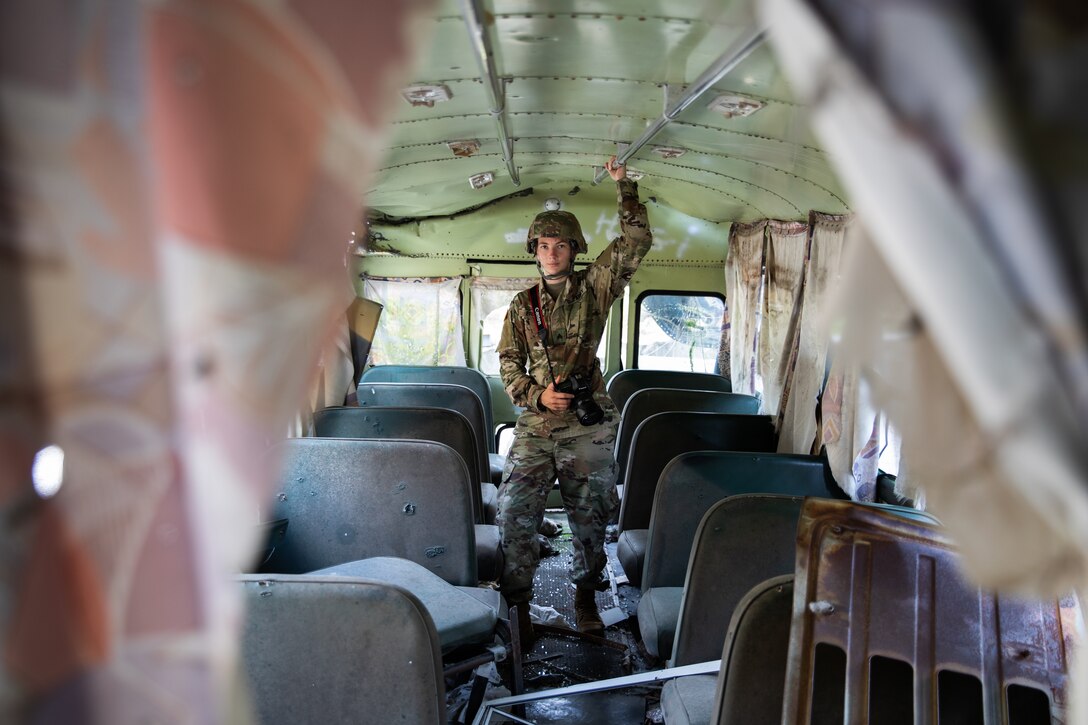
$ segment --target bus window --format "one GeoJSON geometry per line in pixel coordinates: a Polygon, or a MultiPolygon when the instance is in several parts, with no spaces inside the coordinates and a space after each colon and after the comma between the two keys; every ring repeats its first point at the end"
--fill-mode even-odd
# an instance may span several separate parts
{"type": "MultiPolygon", "coordinates": [[[[480,328],[477,368],[486,375],[499,376],[499,362],[496,350],[505,317],[511,301],[517,293],[538,283],[539,278],[499,278],[477,277],[471,280],[472,318],[480,328]]],[[[605,359],[607,334],[602,336],[597,355],[602,361],[605,359]]]]}
{"type": "Polygon", "coordinates": [[[486,375],[495,376],[499,375],[499,363],[496,351],[506,313],[512,299],[520,291],[528,288],[537,282],[538,278],[473,277],[470,282],[471,294],[471,316],[474,324],[479,326],[479,337],[476,367],[486,375]]]}
{"type": "Polygon", "coordinates": [[[414,278],[392,279],[365,278],[364,283],[365,297],[382,303],[384,310],[372,344],[369,360],[369,365],[398,364],[431,365],[465,365],[461,319],[461,308],[459,290],[460,278],[414,278]]]}
{"type": "Polygon", "coordinates": [[[711,294],[645,293],[639,297],[636,310],[636,340],[633,367],[644,369],[674,370],[707,373],[716,373],[724,305],[722,296],[711,294]]]}
{"type": "Polygon", "coordinates": [[[490,310],[481,321],[481,335],[479,363],[479,368],[485,375],[499,375],[499,366],[497,352],[497,347],[509,302],[505,305],[497,306],[490,310]]]}

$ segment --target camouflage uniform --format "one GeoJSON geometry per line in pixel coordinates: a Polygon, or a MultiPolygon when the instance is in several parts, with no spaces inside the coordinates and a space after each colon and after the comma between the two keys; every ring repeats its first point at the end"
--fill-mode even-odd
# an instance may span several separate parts
{"type": "Polygon", "coordinates": [[[557,476],[574,539],[574,558],[571,576],[577,586],[596,586],[605,565],[604,530],[617,503],[613,449],[620,414],[607,394],[596,353],[611,305],[621,294],[653,242],[644,205],[639,203],[636,183],[625,179],[618,182],[621,236],[610,244],[587,269],[571,273],[558,299],[552,300],[542,282],[537,284],[542,311],[547,322],[550,360],[557,379],[566,380],[572,372],[586,380],[605,416],[598,425],[582,426],[572,409],[558,414],[540,407],[540,396],[551,381],[548,362],[531,313],[528,289],[515,296],[506,316],[498,348],[501,375],[506,391],[516,405],[526,408],[518,419],[500,490],[496,523],[501,527],[505,562],[499,586],[511,604],[527,601],[532,597],[532,583],[538,560],[536,532],[542,520],[546,498],[557,476]]]}

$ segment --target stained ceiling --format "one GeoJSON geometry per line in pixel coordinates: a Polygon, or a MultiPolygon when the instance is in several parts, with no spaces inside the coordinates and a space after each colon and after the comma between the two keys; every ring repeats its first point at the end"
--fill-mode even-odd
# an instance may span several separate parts
{"type": "MultiPolygon", "coordinates": [[[[388,153],[367,202],[376,218],[423,218],[453,214],[527,189],[564,191],[592,186],[596,168],[622,144],[634,142],[712,66],[743,44],[757,30],[743,11],[729,3],[692,0],[588,0],[544,3],[527,0],[485,0],[475,7],[486,41],[492,48],[500,98],[519,185],[511,178],[470,28],[458,0],[441,0],[429,25],[430,40],[412,84],[445,86],[451,98],[428,106],[403,103],[391,131],[388,153]],[[476,141],[480,146],[472,156],[456,156],[449,145],[453,141],[476,141]],[[491,173],[491,184],[473,189],[469,177],[491,173]]],[[[836,213],[849,210],[843,192],[806,122],[806,109],[795,101],[767,44],[758,44],[630,159],[628,168],[641,173],[640,190],[686,215],[714,222],[747,221],[766,218],[805,219],[810,209],[836,213]],[[763,105],[751,115],[729,117],[707,106],[722,95],[742,97],[763,105]],[[681,154],[671,158],[657,147],[677,149],[681,154]]]]}

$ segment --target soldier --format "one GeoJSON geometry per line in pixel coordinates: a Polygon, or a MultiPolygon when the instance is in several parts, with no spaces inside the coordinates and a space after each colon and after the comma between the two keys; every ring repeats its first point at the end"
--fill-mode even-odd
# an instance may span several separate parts
{"type": "Polygon", "coordinates": [[[637,188],[613,156],[605,165],[610,176],[617,182],[621,236],[608,245],[586,270],[574,272],[574,257],[588,248],[576,217],[567,211],[546,211],[537,215],[529,229],[526,248],[536,258],[541,283],[516,295],[507,313],[498,347],[503,385],[514,403],[525,408],[518,420],[500,488],[497,517],[505,560],[499,587],[511,606],[517,605],[520,631],[531,642],[533,635],[528,613],[538,556],[536,534],[553,481],[557,478],[573,535],[574,553],[571,576],[575,586],[576,627],[583,632],[602,635],[604,626],[594,601],[606,560],[604,548],[605,528],[618,502],[613,451],[620,413],[607,395],[597,351],[611,304],[619,297],[652,244],[645,206],[639,202],[637,188]]]}

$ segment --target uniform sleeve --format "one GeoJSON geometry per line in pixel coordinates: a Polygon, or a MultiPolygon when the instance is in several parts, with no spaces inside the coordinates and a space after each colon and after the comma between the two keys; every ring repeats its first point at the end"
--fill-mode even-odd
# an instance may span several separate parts
{"type": "Polygon", "coordinates": [[[523,296],[518,295],[514,299],[505,317],[497,349],[500,363],[500,376],[507,394],[515,405],[539,410],[539,399],[545,388],[539,385],[527,372],[526,365],[529,354],[529,344],[525,337],[525,321],[518,305],[523,296]]]}
{"type": "Polygon", "coordinates": [[[649,225],[646,207],[639,202],[637,183],[628,179],[617,181],[618,202],[621,236],[612,242],[598,257],[588,271],[587,282],[606,308],[621,295],[652,244],[652,233],[649,225]]]}

